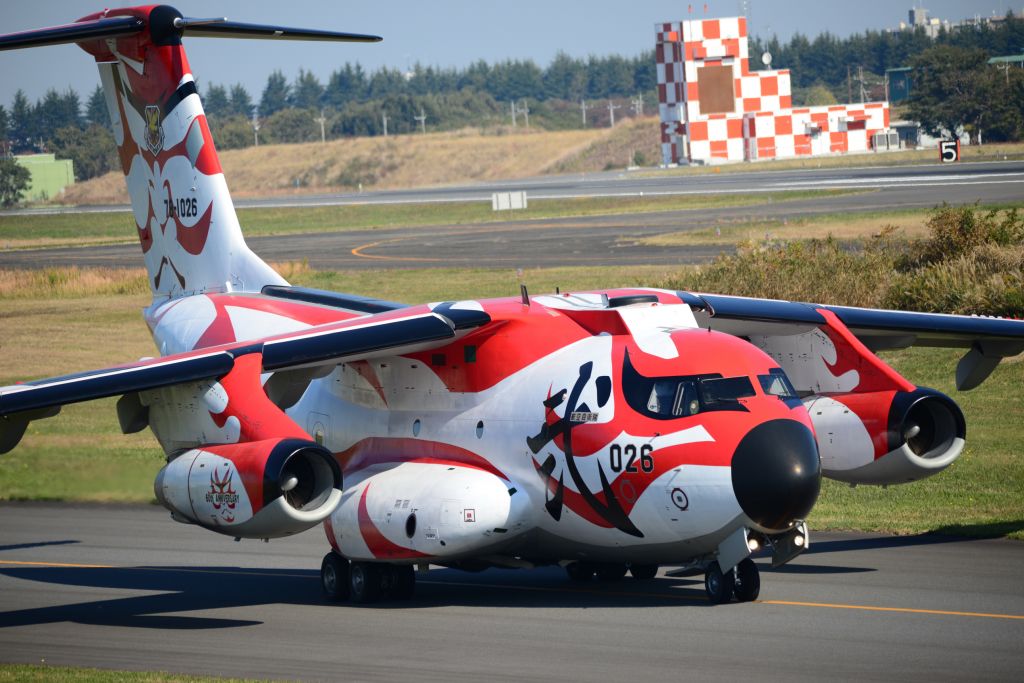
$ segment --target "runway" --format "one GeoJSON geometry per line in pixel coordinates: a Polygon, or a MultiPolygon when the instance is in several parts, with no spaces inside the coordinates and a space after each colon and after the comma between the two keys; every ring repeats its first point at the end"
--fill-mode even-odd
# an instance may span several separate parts
{"type": "Polygon", "coordinates": [[[320,530],[268,544],[232,540],[171,521],[165,510],[152,506],[81,506],[50,504],[0,504],[0,661],[80,665],[203,674],[317,680],[712,680],[754,678],[772,680],[1019,680],[1024,658],[1024,582],[1024,544],[1001,540],[970,540],[938,536],[893,537],[857,534],[812,534],[812,549],[778,572],[762,566],[761,602],[710,607],[699,581],[660,577],[648,582],[570,584],[558,568],[466,574],[440,568],[420,577],[415,601],[359,608],[325,603],[320,599],[317,568],[327,545],[320,530]]]}
{"type": "MultiPolygon", "coordinates": [[[[579,218],[515,220],[467,226],[443,225],[249,238],[248,244],[267,261],[307,260],[316,269],[370,269],[432,267],[524,267],[608,265],[674,265],[709,261],[721,251],[721,245],[658,247],[641,244],[639,238],[670,232],[704,229],[725,223],[815,215],[932,207],[945,202],[957,204],[1019,202],[1024,193],[1024,162],[997,162],[948,167],[939,165],[885,168],[714,174],[696,176],[600,174],[584,177],[566,176],[461,188],[446,188],[237,202],[239,206],[268,206],[425,201],[488,200],[496,189],[527,189],[530,197],[653,196],[663,194],[716,194],[765,193],[765,201],[749,206],[579,218]],[[795,189],[854,189],[856,194],[772,203],[767,193],[795,189]]],[[[141,263],[136,244],[13,251],[0,252],[0,268],[45,268],[61,266],[135,267],[141,263]]]]}

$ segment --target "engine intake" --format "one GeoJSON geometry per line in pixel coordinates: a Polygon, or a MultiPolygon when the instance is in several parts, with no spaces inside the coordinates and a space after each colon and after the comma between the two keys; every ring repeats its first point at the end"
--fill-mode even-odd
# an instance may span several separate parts
{"type": "Polygon", "coordinates": [[[964,448],[966,429],[963,414],[955,402],[947,396],[929,388],[920,387],[911,392],[873,392],[809,397],[804,400],[816,431],[824,476],[848,483],[886,485],[917,481],[942,471],[958,458],[964,448]]]}
{"type": "Polygon", "coordinates": [[[315,526],[331,514],[340,501],[342,480],[340,468],[330,451],[313,442],[297,439],[275,439],[255,442],[207,446],[186,451],[169,462],[157,475],[154,485],[156,498],[179,521],[196,524],[225,535],[249,538],[272,538],[295,534],[315,526]]]}

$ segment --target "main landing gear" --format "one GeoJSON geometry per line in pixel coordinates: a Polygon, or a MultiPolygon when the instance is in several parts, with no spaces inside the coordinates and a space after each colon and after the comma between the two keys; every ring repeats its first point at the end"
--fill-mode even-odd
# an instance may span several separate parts
{"type": "Polygon", "coordinates": [[[712,562],[706,571],[705,578],[705,588],[709,599],[712,603],[721,604],[729,602],[734,594],[738,602],[752,601],[757,599],[760,589],[759,571],[757,565],[748,557],[741,561],[734,570],[724,573],[717,562],[712,562]]]}
{"type": "Polygon", "coordinates": [[[326,554],[321,564],[321,586],[327,598],[334,601],[350,600],[355,603],[366,604],[383,599],[408,600],[413,597],[415,590],[415,571],[413,565],[400,565],[364,562],[351,562],[332,551],[326,554]]]}

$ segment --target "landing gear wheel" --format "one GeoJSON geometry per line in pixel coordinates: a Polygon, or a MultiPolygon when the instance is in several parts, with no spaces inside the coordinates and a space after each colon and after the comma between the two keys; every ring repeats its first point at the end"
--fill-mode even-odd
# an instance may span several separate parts
{"type": "Polygon", "coordinates": [[[378,564],[364,562],[352,562],[350,569],[350,596],[353,603],[366,604],[377,601],[381,594],[381,570],[378,564]]]}
{"type": "Polygon", "coordinates": [[[336,601],[346,600],[349,596],[350,589],[349,562],[332,551],[324,556],[321,567],[321,585],[324,593],[329,600],[336,601]]]}
{"type": "Polygon", "coordinates": [[[390,567],[391,581],[389,595],[396,600],[409,600],[413,598],[415,590],[415,568],[411,565],[395,565],[390,567]]]}
{"type": "Polygon", "coordinates": [[[632,564],[630,567],[630,572],[634,579],[639,580],[648,580],[652,579],[656,576],[660,566],[653,564],[632,564]]]}
{"type": "Polygon", "coordinates": [[[601,581],[619,581],[625,576],[627,569],[625,564],[606,563],[598,565],[596,571],[597,578],[601,581]]]}
{"type": "Polygon", "coordinates": [[[760,585],[759,570],[757,566],[750,558],[746,558],[739,563],[735,570],[735,576],[734,591],[737,601],[742,602],[753,601],[757,599],[760,589],[760,585]]]}
{"type": "Polygon", "coordinates": [[[708,568],[705,575],[705,587],[709,600],[715,604],[723,604],[729,601],[732,597],[735,580],[731,570],[724,574],[717,562],[712,562],[708,568]]]}
{"type": "Polygon", "coordinates": [[[566,572],[570,580],[574,582],[585,582],[589,581],[594,577],[595,569],[592,564],[585,562],[572,562],[565,566],[566,572]]]}

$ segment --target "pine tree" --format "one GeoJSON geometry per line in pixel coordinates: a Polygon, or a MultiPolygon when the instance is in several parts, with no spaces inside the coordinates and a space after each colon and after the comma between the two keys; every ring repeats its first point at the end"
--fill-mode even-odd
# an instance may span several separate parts
{"type": "Polygon", "coordinates": [[[105,94],[101,86],[97,85],[90,96],[86,105],[86,120],[91,124],[100,126],[108,130],[111,124],[105,94]]]}
{"type": "Polygon", "coordinates": [[[316,110],[320,108],[323,102],[324,89],[313,72],[301,69],[292,89],[290,102],[292,106],[303,109],[311,109],[316,110]]]}
{"type": "Polygon", "coordinates": [[[211,83],[202,99],[203,107],[207,115],[216,116],[224,116],[228,114],[230,109],[230,104],[228,95],[226,89],[222,86],[211,83]]]}
{"type": "Polygon", "coordinates": [[[259,109],[259,113],[261,117],[268,117],[285,108],[289,105],[289,97],[290,89],[284,74],[279,70],[275,70],[268,78],[267,83],[262,93],[259,109]]]}
{"type": "Polygon", "coordinates": [[[233,116],[241,116],[248,119],[253,115],[254,107],[252,99],[246,88],[241,83],[237,83],[231,87],[229,99],[229,113],[233,116]]]}

